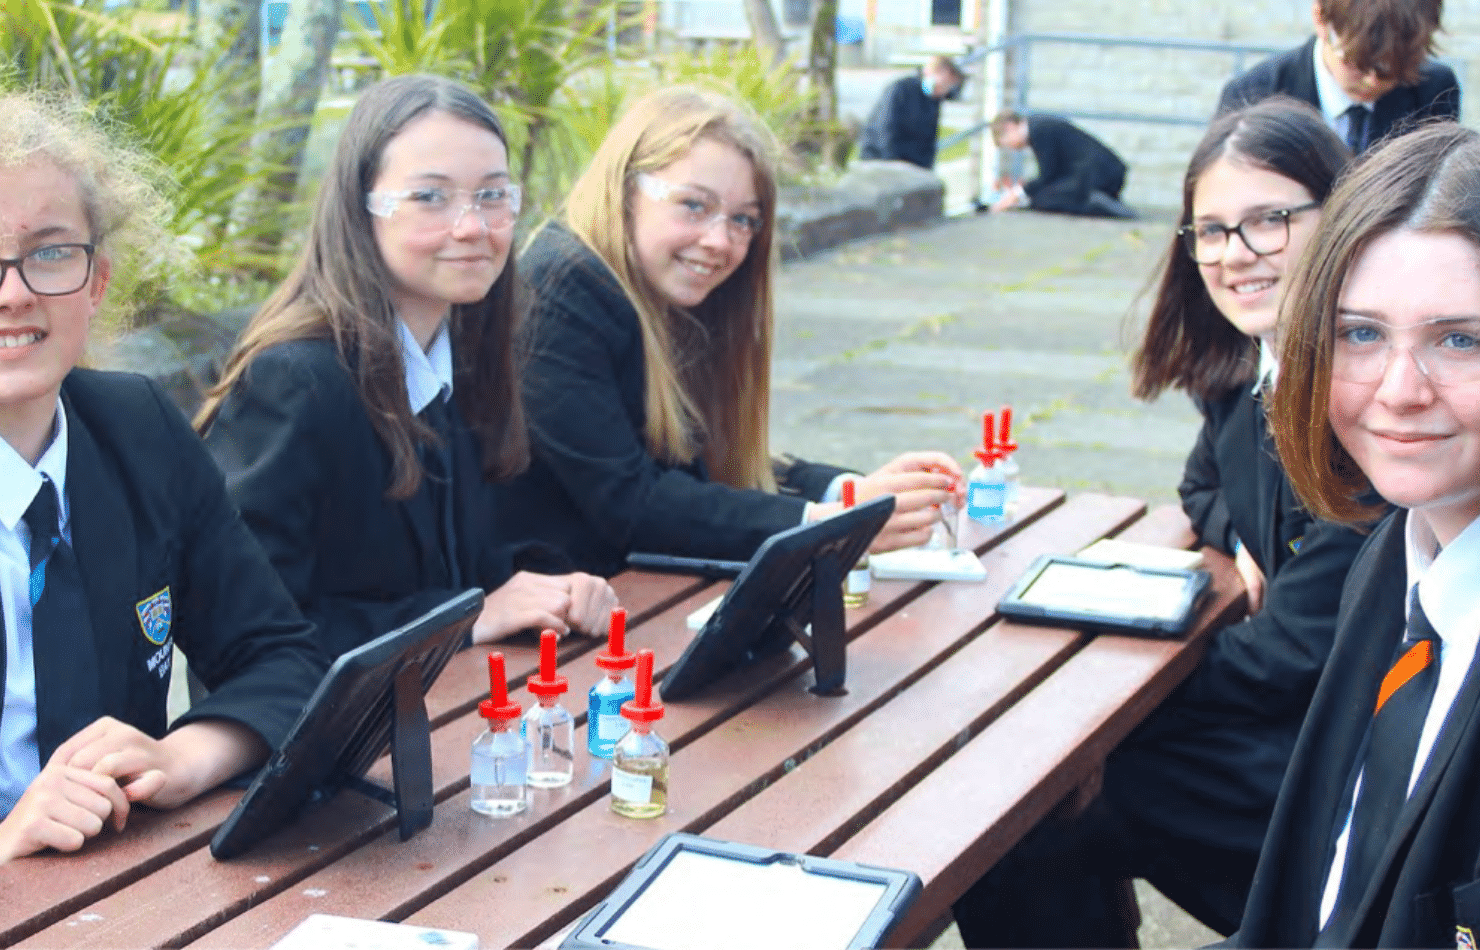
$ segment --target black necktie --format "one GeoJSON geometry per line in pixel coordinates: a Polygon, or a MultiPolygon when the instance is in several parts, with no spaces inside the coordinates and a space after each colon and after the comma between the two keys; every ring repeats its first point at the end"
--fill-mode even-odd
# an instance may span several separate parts
{"type": "Polygon", "coordinates": [[[1415,586],[1412,598],[1407,636],[1399,646],[1397,658],[1382,681],[1371,725],[1362,769],[1361,786],[1352,815],[1346,860],[1336,902],[1328,922],[1317,939],[1316,946],[1328,945],[1323,937],[1343,943],[1351,938],[1350,925],[1393,834],[1397,818],[1406,801],[1420,734],[1434,696],[1439,674],[1439,638],[1422,610],[1415,586]]]}
{"type": "Polygon", "coordinates": [[[61,537],[57,488],[47,477],[22,518],[30,529],[30,592],[37,709],[37,738],[42,754],[42,765],[56,745],[93,721],[100,713],[97,660],[85,589],[72,545],[61,537]]]}
{"type": "Polygon", "coordinates": [[[462,583],[457,551],[453,477],[453,427],[446,395],[440,393],[420,414],[422,420],[436,432],[439,438],[439,444],[423,446],[422,459],[434,506],[438,513],[441,549],[451,587],[460,588],[462,583]]]}
{"type": "Polygon", "coordinates": [[[1362,105],[1351,105],[1344,113],[1348,120],[1347,143],[1354,155],[1360,154],[1366,147],[1368,143],[1368,128],[1371,112],[1368,108],[1362,105]]]}

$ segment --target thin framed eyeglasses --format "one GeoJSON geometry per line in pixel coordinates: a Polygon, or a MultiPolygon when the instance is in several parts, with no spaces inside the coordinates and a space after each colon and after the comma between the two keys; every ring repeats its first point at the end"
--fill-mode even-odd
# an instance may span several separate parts
{"type": "Polygon", "coordinates": [[[1397,350],[1405,351],[1424,375],[1436,385],[1449,386],[1480,381],[1480,316],[1440,317],[1406,327],[1399,327],[1365,316],[1337,313],[1333,346],[1332,376],[1348,382],[1371,384],[1383,379],[1397,350]],[[1407,337],[1406,344],[1398,341],[1407,337]]]}
{"type": "Polygon", "coordinates": [[[649,173],[639,173],[636,177],[637,187],[653,201],[668,203],[674,210],[675,221],[707,232],[717,222],[723,221],[730,238],[743,243],[749,242],[764,227],[764,219],[757,214],[740,211],[725,211],[716,197],[699,190],[673,184],[649,173]]]}
{"type": "Polygon", "coordinates": [[[1216,222],[1195,223],[1181,226],[1176,230],[1188,253],[1197,264],[1212,265],[1221,263],[1230,235],[1237,234],[1248,249],[1257,256],[1265,256],[1279,252],[1288,245],[1290,217],[1295,214],[1319,208],[1321,203],[1314,201],[1302,205],[1259,212],[1246,217],[1232,227],[1216,222]]]}
{"type": "Polygon", "coordinates": [[[395,191],[370,191],[366,197],[366,209],[378,217],[389,218],[401,211],[412,224],[423,230],[451,229],[470,211],[478,215],[490,229],[502,229],[511,226],[521,209],[522,189],[518,184],[510,184],[469,190],[431,186],[395,191]]]}
{"type": "Polygon", "coordinates": [[[38,296],[62,296],[76,292],[85,286],[90,276],[96,248],[93,243],[64,243],[39,246],[20,258],[0,259],[0,286],[4,283],[9,271],[14,267],[25,286],[38,296]]]}

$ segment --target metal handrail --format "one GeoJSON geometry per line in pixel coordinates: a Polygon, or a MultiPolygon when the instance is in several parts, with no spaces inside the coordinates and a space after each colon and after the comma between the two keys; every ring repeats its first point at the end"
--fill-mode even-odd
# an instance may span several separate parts
{"type": "MultiPolygon", "coordinates": [[[[1021,113],[1027,112],[1032,49],[1035,44],[1051,44],[1167,50],[1230,55],[1234,58],[1231,76],[1243,72],[1245,59],[1251,55],[1265,56],[1283,51],[1289,47],[1271,45],[1074,33],[1043,32],[1014,34],[997,43],[974,49],[954,61],[965,71],[996,54],[1018,53],[1013,63],[1013,109],[1021,113]]],[[[1205,126],[1209,117],[1109,111],[1056,109],[1055,114],[1075,119],[1119,121],[1197,127],[1205,126]]],[[[941,139],[937,148],[943,150],[981,133],[991,126],[989,119],[941,139]]]]}

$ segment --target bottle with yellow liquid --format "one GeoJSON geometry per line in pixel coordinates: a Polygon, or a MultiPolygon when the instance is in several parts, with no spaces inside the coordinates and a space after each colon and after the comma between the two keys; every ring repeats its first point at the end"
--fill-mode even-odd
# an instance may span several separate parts
{"type": "Polygon", "coordinates": [[[649,819],[663,815],[667,809],[669,782],[669,746],[653,729],[653,724],[664,716],[663,704],[652,701],[652,673],[654,654],[649,648],[637,652],[635,697],[624,704],[620,713],[632,724],[630,729],[613,749],[610,807],[614,813],[628,818],[649,819]]]}

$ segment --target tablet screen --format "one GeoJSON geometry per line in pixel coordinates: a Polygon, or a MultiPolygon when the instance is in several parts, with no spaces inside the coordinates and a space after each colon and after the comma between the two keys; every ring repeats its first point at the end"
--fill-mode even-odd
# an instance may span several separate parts
{"type": "Polygon", "coordinates": [[[792,863],[779,861],[761,864],[679,849],[636,899],[599,934],[606,941],[659,950],[837,950],[849,947],[886,894],[886,884],[809,872],[792,863]]]}
{"type": "Polygon", "coordinates": [[[1142,617],[1169,622],[1178,620],[1187,602],[1187,578],[1179,575],[1146,573],[1123,567],[1102,567],[1056,562],[1051,562],[1018,598],[1023,603],[1057,610],[1106,615],[1110,617],[1142,617]]]}

